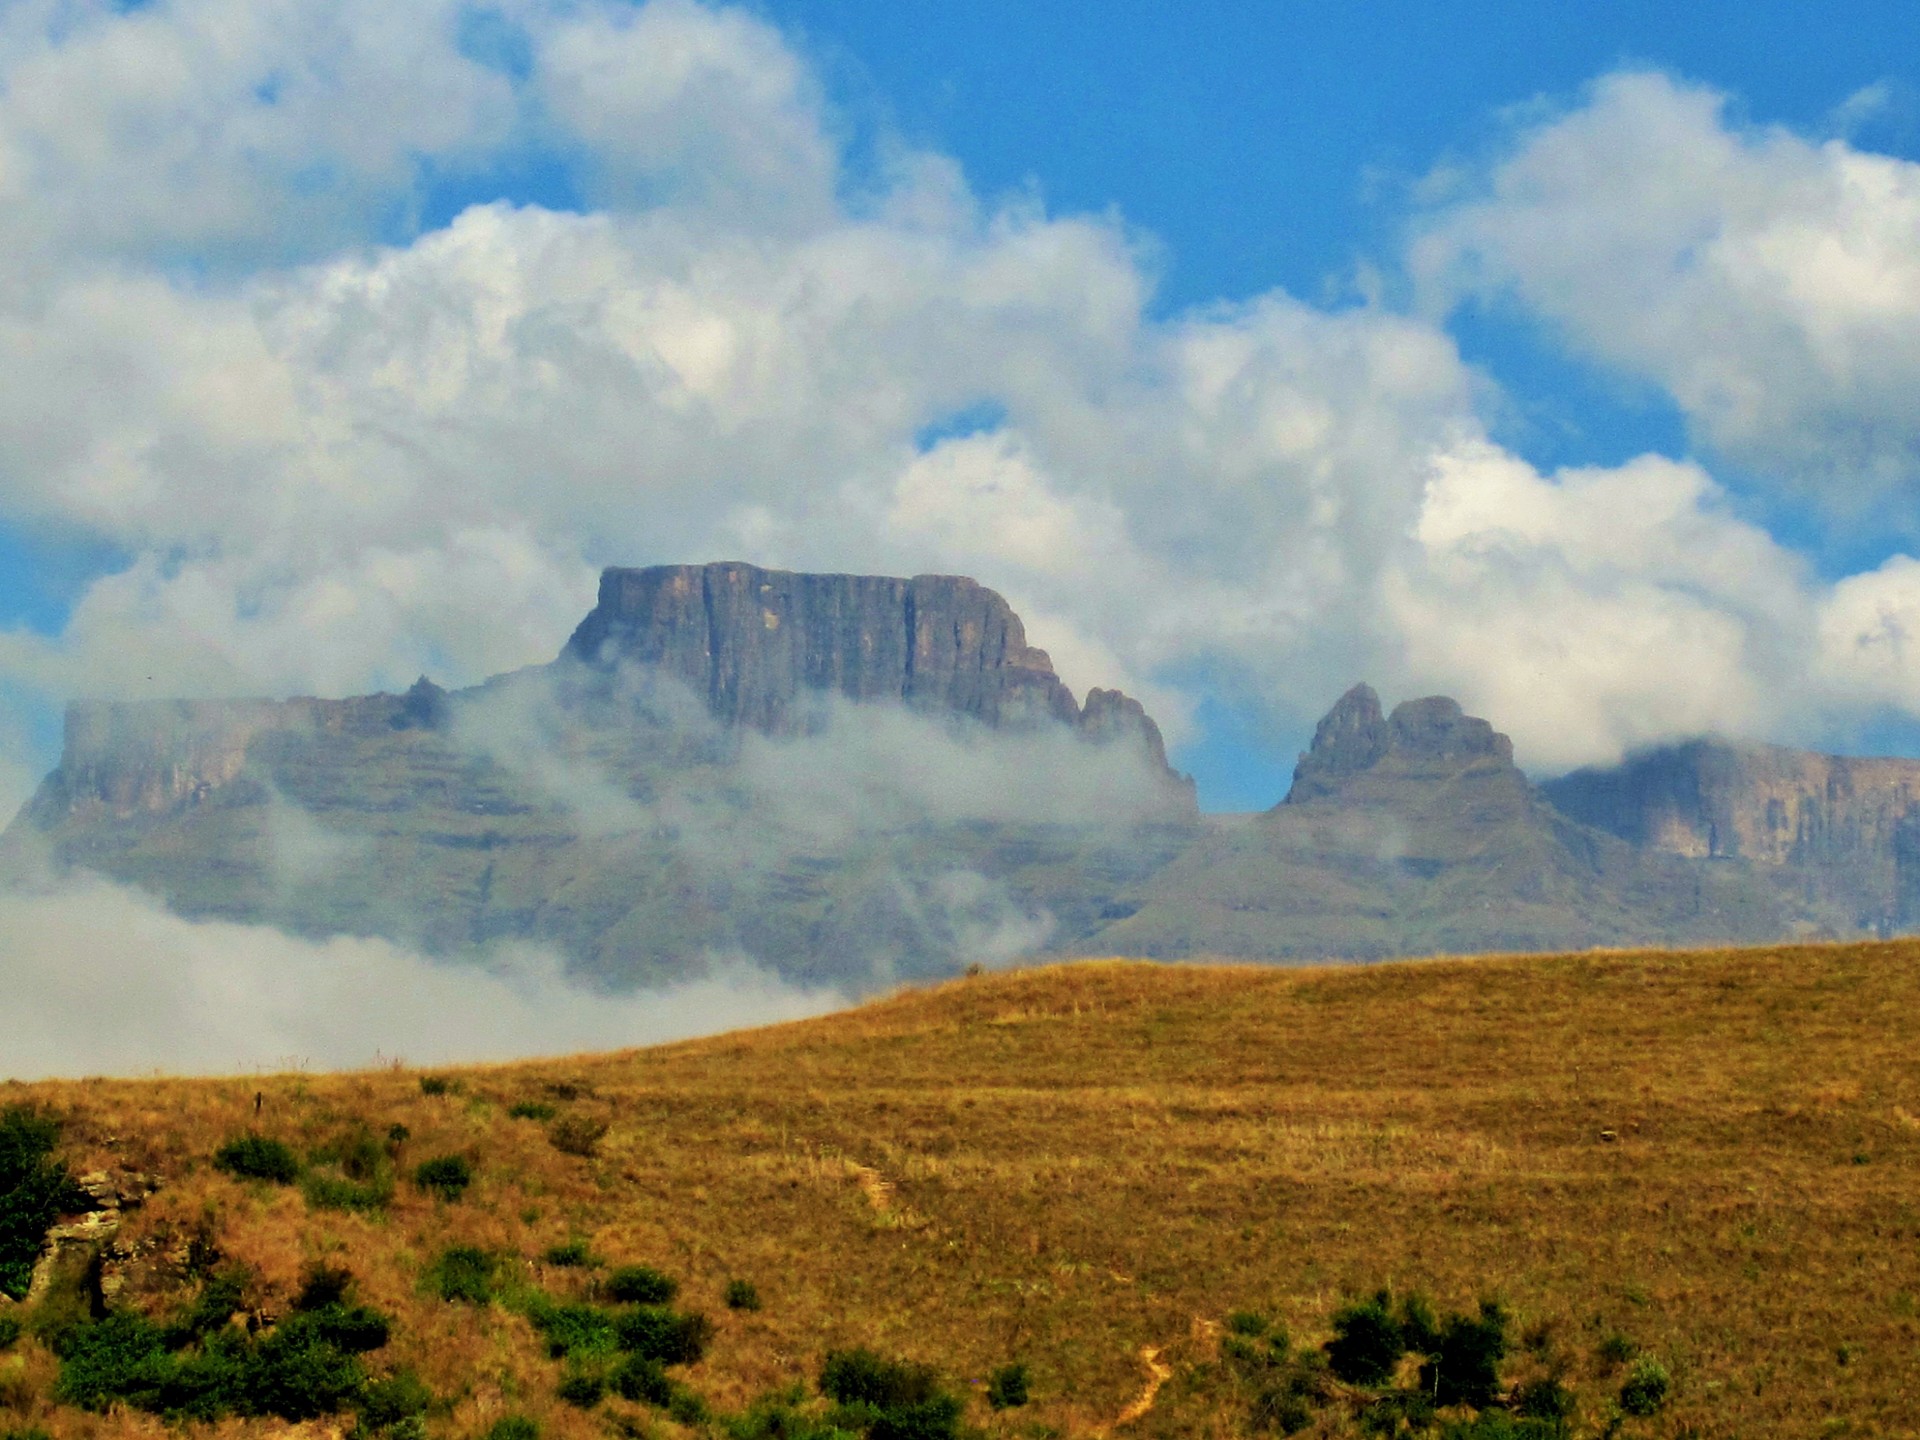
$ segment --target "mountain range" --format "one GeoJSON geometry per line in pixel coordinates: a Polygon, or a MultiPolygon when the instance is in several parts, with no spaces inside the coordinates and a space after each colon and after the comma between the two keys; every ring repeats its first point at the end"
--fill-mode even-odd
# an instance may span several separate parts
{"type": "Polygon", "coordinates": [[[16,880],[79,867],[148,890],[183,915],[269,923],[297,933],[382,935],[444,955],[524,943],[558,950],[577,973],[615,987],[656,982],[741,956],[796,980],[860,989],[1038,953],[1289,960],[1881,934],[1920,926],[1920,760],[1850,758],[1704,738],[1536,784],[1516,764],[1508,738],[1446,697],[1411,699],[1386,712],[1370,687],[1355,685],[1322,720],[1284,799],[1256,816],[1202,815],[1143,706],[1118,691],[1069,692],[1002,596],[966,578],[800,574],[720,563],[606,571],[597,602],[555,661],[452,692],[423,679],[406,692],[330,700],[75,702],[60,762],[0,839],[0,863],[16,880]]]}

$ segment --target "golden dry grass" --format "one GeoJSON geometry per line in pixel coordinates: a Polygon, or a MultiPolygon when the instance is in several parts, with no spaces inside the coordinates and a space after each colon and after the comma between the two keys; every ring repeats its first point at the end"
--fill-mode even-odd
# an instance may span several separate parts
{"type": "MultiPolygon", "coordinates": [[[[1595,1352],[1616,1331],[1663,1358],[1677,1382],[1670,1411],[1629,1434],[1724,1436],[1920,1435],[1920,943],[1447,961],[1306,971],[1097,962],[967,979],[810,1022],[638,1052],[454,1072],[455,1094],[426,1096],[411,1072],[219,1080],[89,1081],[0,1088],[0,1101],[34,1100],[65,1114],[75,1168],[118,1164],[159,1171],[169,1183],[133,1220],[134,1233],[207,1233],[283,1299],[312,1258],[341,1258],[401,1324],[392,1353],[457,1402],[435,1431],[467,1437],[510,1409],[536,1415],[549,1437],[602,1435],[631,1409],[574,1412],[551,1398],[556,1369],[521,1318],[424,1299],[419,1271],[447,1243],[478,1243],[530,1258],[533,1278],[563,1292],[576,1278],[536,1262],[545,1247],[581,1235],[607,1260],[661,1265],[720,1323],[714,1352],[686,1378],[723,1409],[816,1372],[827,1347],[859,1343],[933,1363],[974,1394],[968,1418],[1005,1435],[1110,1434],[1163,1367],[1169,1375],[1121,1435],[1237,1434],[1240,1402],[1207,1366],[1227,1312],[1262,1307],[1315,1343],[1342,1297],[1390,1283],[1458,1308],[1497,1294],[1532,1338],[1510,1373],[1560,1366],[1594,1408],[1617,1384],[1595,1352]],[[439,1205],[404,1185],[385,1216],[309,1212],[297,1192],[244,1185],[209,1169],[211,1150],[251,1124],[255,1089],[266,1094],[262,1130],[308,1146],[355,1123],[409,1126],[411,1158],[458,1148],[475,1156],[482,1176],[464,1203],[439,1205]],[[508,1104],[558,1093],[612,1126],[593,1159],[563,1154],[508,1104]],[[1035,1404],[995,1418],[977,1396],[989,1368],[1017,1356],[1032,1367],[1035,1404]],[[735,1275],[757,1283],[765,1309],[728,1313],[719,1296],[735,1275]]],[[[0,1389],[2,1429],[31,1419],[61,1437],[160,1432],[155,1420],[48,1410],[42,1397],[51,1359],[28,1348],[29,1376],[0,1389]]]]}

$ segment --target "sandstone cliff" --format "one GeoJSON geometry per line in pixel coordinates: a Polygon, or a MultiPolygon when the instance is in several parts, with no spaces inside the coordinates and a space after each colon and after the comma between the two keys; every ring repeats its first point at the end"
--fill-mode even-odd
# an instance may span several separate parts
{"type": "Polygon", "coordinates": [[[1920,760],[1835,756],[1777,746],[1702,740],[1637,753],[1619,766],[1580,770],[1542,786],[1560,811],[1647,849],[1705,860],[1738,860],[1781,873],[1810,895],[1841,906],[1859,929],[1906,928],[1920,922],[1920,854],[1900,837],[1920,795],[1920,760]]]}
{"type": "MultiPolygon", "coordinates": [[[[1139,703],[1117,691],[1092,690],[1084,711],[1054,672],[1047,652],[1028,645],[1020,618],[999,594],[965,577],[923,576],[910,579],[772,571],[738,563],[606,570],[595,605],[549,670],[558,679],[578,668],[601,673],[634,666],[687,686],[723,728],[742,727],[777,736],[801,733],[820,722],[824,696],[871,704],[890,702],[1003,730],[1065,725],[1093,744],[1133,744],[1164,774],[1172,810],[1194,812],[1191,781],[1169,769],[1161,732],[1139,703]]],[[[241,777],[251,750],[270,736],[278,743],[440,726],[475,692],[450,694],[422,678],[405,696],[375,695],[340,700],[77,702],[68,708],[63,758],[29,806],[28,817],[40,829],[89,806],[115,817],[158,816],[205,800],[241,777]]]]}

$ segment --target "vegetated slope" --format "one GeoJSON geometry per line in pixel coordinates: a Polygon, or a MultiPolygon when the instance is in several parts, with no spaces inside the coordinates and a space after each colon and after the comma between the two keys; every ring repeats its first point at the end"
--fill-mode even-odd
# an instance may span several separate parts
{"type": "MultiPolygon", "coordinates": [[[[1318,1347],[1338,1306],[1382,1286],[1425,1291],[1446,1310],[1498,1298],[1513,1318],[1508,1384],[1557,1373],[1581,1398],[1578,1434],[1597,1433],[1637,1351],[1674,1377],[1669,1406],[1623,1435],[1920,1434],[1920,1077],[1912,1060],[1911,1017],[1920,1007],[1920,943],[1848,946],[1503,959],[1295,971],[1096,963],[968,978],[817,1021],[628,1054],[440,1074],[388,1073],[203,1081],[96,1081],[9,1087],[5,1100],[43,1106],[65,1120],[63,1151],[75,1169],[157,1171],[164,1185],[122,1228],[119,1303],[165,1312],[192,1299],[192,1261],[252,1266],[246,1307],[281,1315],[312,1262],[348,1266],[361,1299],[395,1320],[380,1366],[413,1368],[438,1399],[428,1430],[463,1437],[522,1412],[551,1436],[604,1435],[609,1420],[676,1430],[659,1409],[613,1397],[579,1409],[556,1396],[573,1362],[551,1359],[535,1305],[591,1295],[593,1272],[546,1256],[654,1266],[681,1281],[679,1303],[717,1321],[705,1359],[672,1372],[713,1413],[735,1413],[771,1389],[813,1386],[827,1350],[858,1346],[934,1366],[992,1434],[1217,1435],[1245,1427],[1251,1398],[1221,1357],[1223,1323],[1242,1310],[1279,1318],[1300,1346],[1318,1347]],[[329,1185],[354,1136],[389,1137],[398,1188],[364,1212],[322,1208],[327,1191],[238,1179],[209,1165],[217,1146],[250,1130],[312,1155],[329,1185]],[[498,1267],[494,1301],[442,1300],[448,1247],[481,1249],[498,1267]],[[403,1178],[422,1160],[450,1153],[471,1161],[472,1186],[440,1200],[403,1178]],[[1029,1368],[1031,1403],[995,1413],[983,1401],[989,1374],[1016,1360],[1029,1368]],[[751,1282],[761,1309],[723,1307],[734,1280],[751,1282]]],[[[11,1424],[39,1423],[56,1435],[146,1432],[147,1420],[85,1422],[47,1403],[54,1358],[28,1340],[0,1392],[11,1424]]],[[[1324,1433],[1357,1433],[1339,1387],[1314,1418],[1324,1433]]]]}

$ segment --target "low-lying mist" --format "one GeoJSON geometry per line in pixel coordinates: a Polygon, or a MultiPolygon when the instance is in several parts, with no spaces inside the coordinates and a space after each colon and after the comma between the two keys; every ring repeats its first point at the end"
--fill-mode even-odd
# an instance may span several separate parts
{"type": "Polygon", "coordinates": [[[14,1078],[155,1072],[204,1073],[483,1061],[635,1046],[816,1015],[847,1003],[835,990],[795,987],[739,958],[704,956],[699,976],[655,989],[610,994],[570,979],[558,955],[529,945],[499,945],[458,961],[432,959],[385,939],[302,939],[264,925],[185,920],[139,891],[85,874],[0,896],[0,985],[7,997],[6,1022],[0,1029],[0,1076],[14,1078]]]}

